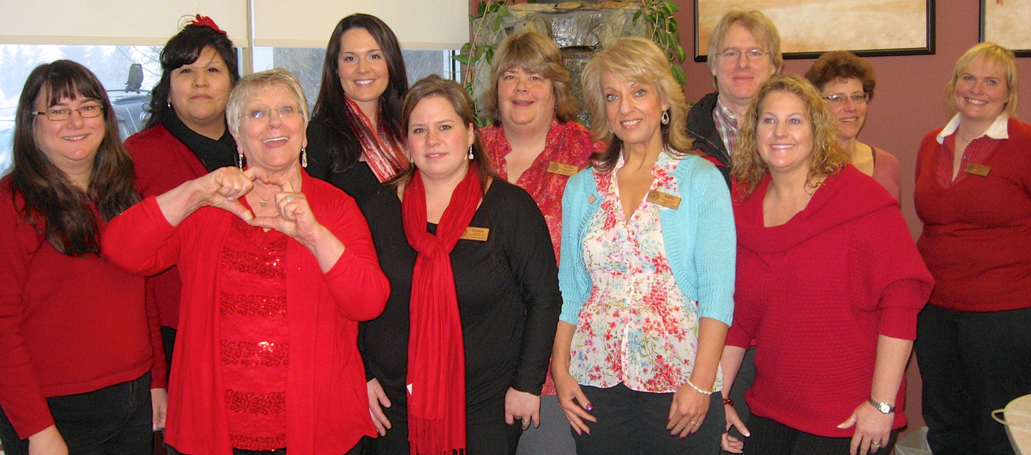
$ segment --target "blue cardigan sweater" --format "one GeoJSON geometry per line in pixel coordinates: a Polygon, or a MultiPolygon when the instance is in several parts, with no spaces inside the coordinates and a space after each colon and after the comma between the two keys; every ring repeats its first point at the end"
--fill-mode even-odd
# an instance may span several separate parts
{"type": "MultiPolygon", "coordinates": [[[[698,316],[711,318],[730,325],[732,321],[736,258],[736,235],[730,194],[723,176],[710,162],[698,156],[690,155],[680,160],[673,175],[677,182],[681,200],[678,210],[660,206],[660,219],[665,247],[677,286],[689,299],[699,302],[698,316]]],[[[564,226],[562,234],[559,280],[563,303],[560,320],[577,326],[580,309],[591,293],[592,283],[583,259],[582,248],[589,221],[602,202],[594,180],[594,168],[588,167],[568,180],[562,203],[564,226]]],[[[696,311],[688,302],[682,302],[686,311],[696,311]]]]}

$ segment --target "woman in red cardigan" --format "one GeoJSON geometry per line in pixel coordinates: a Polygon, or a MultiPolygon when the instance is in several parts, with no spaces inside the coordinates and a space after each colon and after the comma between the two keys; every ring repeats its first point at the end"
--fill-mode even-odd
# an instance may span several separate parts
{"type": "Polygon", "coordinates": [[[934,283],[915,247],[895,199],[881,185],[849,164],[849,155],[839,144],[834,120],[819,92],[806,80],[796,75],[776,75],[762,86],[744,121],[733,161],[738,252],[734,323],[730,330],[722,363],[728,389],[749,343],[755,340],[757,375],[753,386],[745,395],[752,412],[746,429],[728,405],[728,421],[750,438],[740,441],[726,436],[724,449],[749,454],[829,455],[890,453],[898,430],[905,425],[903,375],[916,333],[916,318],[934,283]]]}
{"type": "Polygon", "coordinates": [[[381,313],[390,289],[380,269],[367,225],[353,199],[324,182],[309,177],[303,169],[307,107],[300,84],[292,74],[279,68],[241,78],[227,105],[229,124],[247,168],[224,167],[135,206],[113,220],[103,239],[113,246],[111,260],[134,273],[151,274],[177,263],[184,282],[165,440],[174,453],[198,455],[288,451],[292,454],[342,454],[351,450],[362,436],[376,433],[368,409],[364,368],[357,350],[358,321],[371,319],[381,313]]]}
{"type": "Polygon", "coordinates": [[[917,159],[915,205],[925,227],[917,245],[937,284],[926,309],[920,314],[916,351],[923,382],[923,414],[928,427],[928,441],[935,454],[1013,454],[1003,427],[990,419],[990,412],[1031,391],[1031,191],[1031,126],[1013,118],[1017,101],[1017,65],[1012,51],[993,43],[983,43],[969,49],[956,63],[954,74],[947,87],[947,100],[957,115],[944,127],[930,132],[922,142],[917,159]]]}
{"type": "Polygon", "coordinates": [[[161,411],[165,402],[165,367],[156,309],[144,303],[144,279],[119,270],[105,258],[111,244],[98,240],[108,221],[140,199],[132,187],[132,163],[118,136],[117,120],[104,88],[88,69],[72,61],[60,60],[37,67],[28,77],[16,111],[13,172],[0,180],[0,406],[0,435],[7,455],[42,454],[143,454],[153,451],[152,429],[163,426],[161,411]]]}

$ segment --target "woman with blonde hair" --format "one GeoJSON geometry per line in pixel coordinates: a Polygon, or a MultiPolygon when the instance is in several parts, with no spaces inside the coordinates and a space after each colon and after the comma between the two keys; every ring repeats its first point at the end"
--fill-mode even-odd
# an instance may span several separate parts
{"type": "Polygon", "coordinates": [[[916,244],[938,285],[920,316],[916,350],[923,382],[923,414],[929,428],[928,441],[935,454],[966,453],[986,454],[1013,453],[1003,428],[989,417],[992,410],[1005,407],[1010,400],[1031,392],[1031,302],[1031,179],[1031,126],[1014,118],[1018,91],[1017,64],[1013,52],[995,43],[981,43],[967,50],[957,62],[946,92],[948,104],[956,114],[945,127],[932,131],[923,139],[917,158],[915,196],[916,211],[925,227],[916,244]]]}
{"type": "Polygon", "coordinates": [[[746,426],[730,412],[727,423],[750,437],[744,441],[725,435],[723,449],[737,453],[806,455],[890,453],[898,430],[905,425],[903,377],[916,329],[916,316],[934,284],[918,255],[895,199],[849,163],[849,155],[838,143],[836,122],[816,88],[797,75],[775,75],[761,87],[745,118],[731,173],[736,180],[734,210],[738,241],[736,307],[722,362],[730,384],[747,348],[754,340],[756,376],[754,384],[745,395],[752,413],[746,426]]]}
{"type": "Polygon", "coordinates": [[[560,403],[574,432],[580,454],[667,453],[717,453],[724,424],[722,402],[711,397],[722,388],[719,360],[733,310],[734,238],[729,191],[721,174],[711,163],[694,153],[685,131],[686,106],[680,85],[675,81],[665,56],[654,43],[642,38],[624,38],[599,53],[584,69],[584,90],[591,112],[594,136],[610,143],[607,149],[592,156],[590,167],[570,179],[563,200],[563,229],[560,277],[563,306],[553,351],[552,370],[560,403]]]}

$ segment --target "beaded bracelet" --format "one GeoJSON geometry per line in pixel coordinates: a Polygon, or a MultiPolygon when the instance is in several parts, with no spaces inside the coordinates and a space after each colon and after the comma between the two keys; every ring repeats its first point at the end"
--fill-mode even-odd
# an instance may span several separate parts
{"type": "Polygon", "coordinates": [[[711,395],[716,392],[715,388],[709,391],[701,389],[694,385],[689,379],[685,379],[685,380],[688,385],[699,393],[706,395],[711,395]]]}

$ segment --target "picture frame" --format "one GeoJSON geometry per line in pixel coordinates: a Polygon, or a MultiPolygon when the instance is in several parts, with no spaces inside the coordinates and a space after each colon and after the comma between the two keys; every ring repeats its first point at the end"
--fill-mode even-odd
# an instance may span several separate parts
{"type": "Polygon", "coordinates": [[[1031,0],[981,0],[979,41],[984,42],[988,41],[997,43],[1010,49],[1019,57],[1031,57],[1031,0]]]}
{"type": "Polygon", "coordinates": [[[763,11],[776,25],[780,35],[782,53],[785,59],[798,59],[815,58],[825,52],[833,50],[848,50],[860,56],[916,55],[935,53],[935,0],[695,0],[695,62],[703,62],[707,60],[709,34],[730,7],[763,11]]]}

